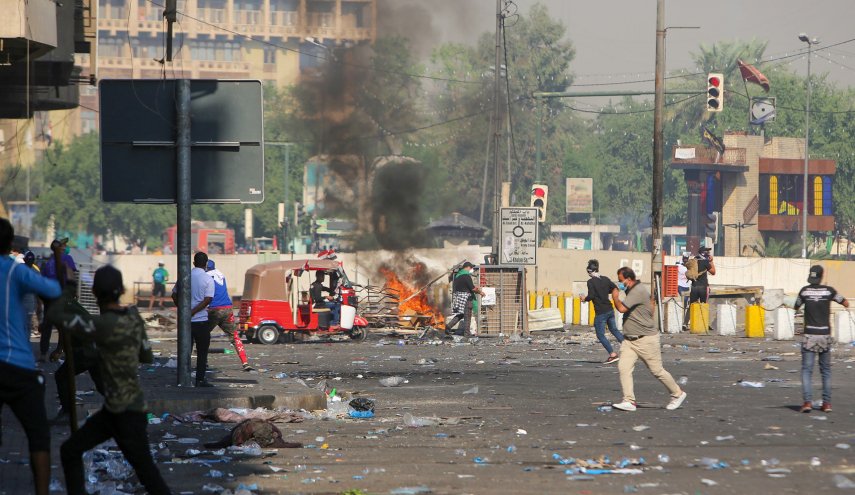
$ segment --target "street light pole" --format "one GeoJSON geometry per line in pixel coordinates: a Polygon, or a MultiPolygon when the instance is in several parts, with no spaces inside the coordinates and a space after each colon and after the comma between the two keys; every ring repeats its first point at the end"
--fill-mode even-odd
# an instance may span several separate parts
{"type": "Polygon", "coordinates": [[[817,39],[810,39],[806,33],[799,34],[799,40],[808,44],[807,71],[807,85],[805,127],[805,145],[804,158],[802,212],[802,219],[803,223],[802,234],[802,258],[807,259],[808,217],[808,203],[809,147],[810,115],[811,81],[811,53],[812,45],[820,43],[817,39]]]}
{"type": "Polygon", "coordinates": [[[664,0],[657,0],[654,92],[654,115],[653,158],[652,172],[653,176],[652,195],[652,253],[651,286],[655,294],[658,294],[658,280],[662,275],[664,263],[662,249],[663,226],[664,176],[663,154],[664,136],[663,131],[665,56],[665,9],[664,0]]]}

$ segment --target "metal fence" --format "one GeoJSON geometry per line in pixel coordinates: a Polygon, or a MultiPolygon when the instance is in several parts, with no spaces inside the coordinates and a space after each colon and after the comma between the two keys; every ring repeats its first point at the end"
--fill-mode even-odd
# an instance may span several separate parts
{"type": "Polygon", "coordinates": [[[479,311],[479,320],[480,326],[479,333],[488,335],[505,336],[528,334],[525,281],[525,268],[521,266],[494,266],[482,265],[479,267],[480,273],[480,286],[494,288],[496,293],[496,304],[487,306],[482,304],[479,311]]]}
{"type": "Polygon", "coordinates": [[[92,292],[92,285],[94,278],[94,272],[102,265],[95,263],[77,263],[78,273],[77,297],[80,304],[91,314],[100,314],[97,302],[92,292]]]}

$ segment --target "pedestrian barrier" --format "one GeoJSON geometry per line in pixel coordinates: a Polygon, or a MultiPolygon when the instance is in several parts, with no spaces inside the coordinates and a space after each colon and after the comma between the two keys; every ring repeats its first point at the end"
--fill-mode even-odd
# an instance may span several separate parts
{"type": "Polygon", "coordinates": [[[663,298],[676,297],[679,295],[678,289],[679,267],[676,265],[669,265],[664,267],[663,278],[663,298]]]}
{"type": "Polygon", "coordinates": [[[795,309],[784,307],[778,307],[773,312],[773,338],[776,340],[790,340],[794,339],[794,323],[795,309]]]}
{"type": "Polygon", "coordinates": [[[765,310],[760,306],[755,304],[746,307],[745,328],[746,337],[751,338],[763,338],[765,335],[765,329],[764,320],[765,310]]]}
{"type": "Polygon", "coordinates": [[[736,334],[737,320],[737,306],[730,304],[721,304],[716,306],[716,334],[724,336],[731,336],[736,334]]]}
{"type": "Polygon", "coordinates": [[[835,317],[835,325],[833,331],[833,336],[836,342],[846,344],[855,341],[855,325],[853,325],[852,315],[848,310],[844,310],[837,313],[835,317]]]}
{"type": "Polygon", "coordinates": [[[664,301],[665,309],[665,325],[664,332],[674,334],[680,333],[683,323],[683,310],[675,299],[672,298],[664,301]]]}
{"type": "Polygon", "coordinates": [[[709,303],[703,303],[695,302],[690,305],[690,320],[689,325],[690,333],[695,334],[707,334],[710,328],[709,303]]]}

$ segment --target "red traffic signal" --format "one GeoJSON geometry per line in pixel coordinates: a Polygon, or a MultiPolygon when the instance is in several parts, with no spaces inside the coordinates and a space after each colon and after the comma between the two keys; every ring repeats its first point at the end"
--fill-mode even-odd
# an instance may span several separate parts
{"type": "Polygon", "coordinates": [[[724,81],[723,74],[717,73],[709,73],[707,79],[708,85],[707,94],[706,110],[712,112],[719,112],[723,110],[724,92],[724,81]]]}
{"type": "Polygon", "coordinates": [[[538,209],[538,221],[542,223],[546,218],[546,214],[548,194],[548,186],[544,185],[536,185],[538,184],[532,186],[531,191],[530,206],[538,209]]]}

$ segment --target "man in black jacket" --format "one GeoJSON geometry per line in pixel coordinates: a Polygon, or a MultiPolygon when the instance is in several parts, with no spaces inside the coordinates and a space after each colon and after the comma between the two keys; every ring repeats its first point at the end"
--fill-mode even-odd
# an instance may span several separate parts
{"type": "Polygon", "coordinates": [[[588,262],[586,270],[589,276],[587,283],[588,294],[585,299],[586,302],[593,301],[595,313],[594,325],[597,338],[610,356],[603,362],[608,365],[616,362],[620,359],[605,334],[606,325],[619,344],[625,339],[617,328],[613,307],[609,298],[612,290],[618,287],[606,276],[599,274],[599,260],[593,259],[588,262]]]}

